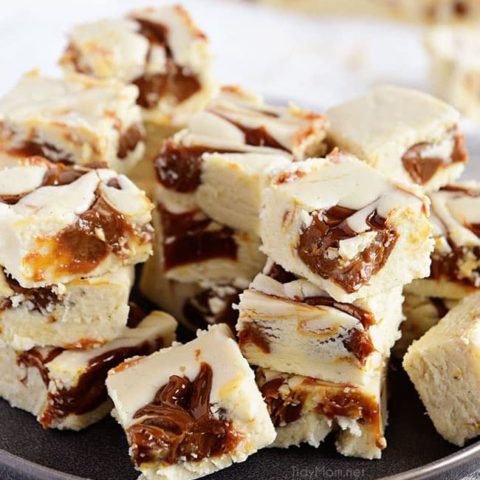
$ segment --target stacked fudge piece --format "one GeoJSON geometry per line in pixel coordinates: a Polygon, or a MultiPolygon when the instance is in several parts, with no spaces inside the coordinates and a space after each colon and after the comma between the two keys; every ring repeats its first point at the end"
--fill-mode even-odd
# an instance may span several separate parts
{"type": "Polygon", "coordinates": [[[135,104],[138,93],[136,86],[127,86],[115,80],[98,80],[81,75],[74,74],[58,79],[43,76],[38,72],[34,71],[22,77],[15,87],[0,100],[0,148],[2,152],[1,165],[15,165],[19,159],[31,156],[41,156],[53,162],[80,165],[94,165],[113,169],[123,173],[131,171],[140,160],[144,152],[144,130],[140,108],[135,104]]]}
{"type": "Polygon", "coordinates": [[[427,199],[408,187],[395,185],[369,166],[349,154],[334,151],[329,156],[292,164],[277,175],[265,193],[260,219],[260,230],[264,251],[269,257],[266,267],[240,297],[238,331],[240,347],[248,362],[257,367],[257,380],[277,430],[276,446],[286,447],[304,442],[317,446],[334,429],[337,433],[337,450],[345,455],[378,459],[386,444],[383,433],[386,420],[385,378],[390,350],[398,337],[402,314],[402,286],[414,279],[428,275],[432,246],[427,199]]]}
{"type": "Polygon", "coordinates": [[[75,72],[103,79],[115,79],[127,84],[137,85],[140,93],[137,102],[141,107],[146,118],[161,124],[180,122],[188,115],[202,109],[210,99],[214,86],[210,65],[211,57],[206,36],[195,24],[187,11],[179,5],[154,8],[150,7],[130,12],[125,18],[105,19],[73,28],[69,35],[69,44],[59,64],[68,72],[75,72]]]}
{"type": "Polygon", "coordinates": [[[217,325],[199,333],[198,338],[185,345],[176,345],[145,357],[138,357],[127,361],[110,371],[107,381],[108,391],[115,405],[114,415],[125,431],[129,443],[131,456],[135,466],[146,480],[188,480],[201,477],[230,466],[234,462],[242,462],[261,448],[271,444],[275,437],[275,430],[251,369],[243,357],[230,329],[225,325],[217,325]]]}
{"type": "Polygon", "coordinates": [[[416,388],[437,431],[448,441],[458,446],[463,446],[468,440],[480,435],[480,402],[478,393],[480,388],[480,373],[479,368],[480,344],[479,340],[480,322],[480,293],[477,292],[465,298],[421,338],[413,343],[404,357],[403,365],[416,388]]]}
{"type": "Polygon", "coordinates": [[[402,338],[397,347],[399,354],[403,354],[414,339],[420,338],[428,329],[437,324],[440,319],[463,298],[480,290],[480,185],[476,182],[462,182],[448,185],[430,194],[433,230],[435,248],[432,257],[431,272],[429,278],[416,280],[405,288],[406,300],[404,310],[408,320],[404,325],[402,338]]]}
{"type": "Polygon", "coordinates": [[[150,299],[193,327],[226,320],[234,326],[236,314],[230,306],[238,299],[238,295],[262,268],[266,257],[260,252],[259,217],[263,190],[269,183],[274,173],[294,162],[325,151],[325,123],[323,117],[294,107],[274,107],[236,87],[225,87],[203,112],[192,115],[186,128],[164,143],[155,163],[156,175],[154,223],[157,233],[154,257],[147,263],[142,280],[142,292],[150,299]]]}
{"type": "Polygon", "coordinates": [[[480,121],[480,99],[478,93],[480,89],[480,63],[479,59],[480,43],[480,33],[477,25],[470,25],[461,27],[437,26],[428,31],[425,42],[431,63],[431,72],[432,86],[434,93],[456,107],[465,115],[476,121],[480,121]]]}
{"type": "Polygon", "coordinates": [[[402,337],[394,350],[401,356],[414,338],[418,338],[447,313],[455,303],[480,285],[476,279],[479,262],[478,239],[476,198],[479,190],[477,185],[458,185],[453,183],[461,174],[468,159],[463,137],[458,125],[459,113],[448,105],[426,94],[402,88],[388,86],[377,88],[370,94],[330,109],[326,114],[330,122],[330,142],[354,153],[360,158],[393,179],[415,185],[429,196],[431,203],[431,220],[435,242],[430,278],[417,280],[405,287],[405,297],[404,312],[407,318],[402,327],[402,337]]]}
{"type": "Polygon", "coordinates": [[[0,366],[1,373],[0,395],[13,405],[33,413],[45,428],[60,428],[81,429],[98,420],[111,409],[104,383],[108,370],[130,356],[149,353],[164,345],[169,345],[174,337],[175,321],[166,314],[155,313],[148,317],[129,305],[129,296],[132,285],[134,265],[145,261],[152,249],[151,202],[128,178],[111,170],[66,165],[37,156],[18,160],[18,165],[1,169],[0,174],[0,366]]]}
{"type": "Polygon", "coordinates": [[[66,73],[79,73],[100,79],[113,79],[137,88],[139,93],[136,102],[141,108],[146,130],[146,152],[142,161],[131,173],[131,177],[145,189],[152,187],[153,172],[152,165],[152,156],[157,153],[162,140],[183,126],[190,115],[203,109],[217,91],[213,80],[211,56],[207,37],[194,22],[186,10],[179,5],[137,10],[129,13],[125,18],[103,19],[92,23],[75,26],[69,34],[69,43],[60,63],[66,73]]]}

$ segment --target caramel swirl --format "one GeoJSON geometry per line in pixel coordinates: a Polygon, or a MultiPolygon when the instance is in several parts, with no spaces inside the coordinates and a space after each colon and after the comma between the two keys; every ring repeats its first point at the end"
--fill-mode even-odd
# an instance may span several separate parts
{"type": "Polygon", "coordinates": [[[128,428],[127,432],[134,462],[138,466],[147,463],[156,463],[175,464],[180,460],[188,462],[198,462],[205,458],[218,456],[233,451],[242,437],[234,430],[232,422],[226,418],[225,412],[220,410],[213,414],[210,401],[213,373],[211,366],[202,362],[198,376],[193,380],[175,375],[170,376],[168,383],[161,387],[151,402],[136,412],[133,418],[138,421],[128,428]]]}
{"type": "Polygon", "coordinates": [[[387,221],[375,211],[369,214],[366,221],[371,230],[377,233],[369,245],[353,259],[346,260],[341,258],[338,253],[341,241],[353,238],[358,235],[348,224],[347,220],[356,210],[336,206],[326,210],[313,212],[311,224],[304,228],[300,235],[298,247],[298,255],[311,271],[325,279],[331,280],[340,286],[348,293],[353,293],[370,280],[383,266],[387,260],[396,242],[398,235],[396,231],[388,225],[387,221]]]}

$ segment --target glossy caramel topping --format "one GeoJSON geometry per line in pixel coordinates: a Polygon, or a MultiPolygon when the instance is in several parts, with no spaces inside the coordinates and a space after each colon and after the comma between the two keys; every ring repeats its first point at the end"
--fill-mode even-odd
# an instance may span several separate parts
{"type": "Polygon", "coordinates": [[[356,212],[347,208],[336,206],[324,211],[315,212],[312,216],[312,222],[302,232],[299,239],[298,250],[299,256],[311,271],[323,278],[331,280],[340,286],[348,293],[352,293],[369,281],[372,276],[381,269],[389,256],[398,236],[395,230],[388,225],[385,219],[381,217],[374,210],[366,219],[368,226],[377,234],[369,245],[353,259],[345,260],[338,255],[332,255],[332,251],[339,252],[340,241],[352,238],[359,234],[350,228],[346,220],[356,212]]]}
{"type": "MultiPolygon", "coordinates": [[[[53,163],[41,157],[32,158],[32,165],[45,165],[47,168],[42,184],[38,188],[45,186],[58,186],[70,184],[85,174],[89,171],[89,167],[77,167],[65,165],[61,163],[53,163]]],[[[18,203],[22,198],[30,193],[30,190],[18,195],[0,195],[0,202],[12,205],[18,203]]]]}
{"type": "Polygon", "coordinates": [[[69,415],[81,415],[92,411],[108,399],[108,395],[105,383],[108,371],[121,363],[128,358],[139,355],[147,355],[164,346],[163,338],[158,338],[138,345],[114,349],[104,353],[90,360],[87,367],[78,380],[77,384],[71,388],[58,388],[53,391],[49,390],[47,406],[39,420],[43,426],[48,427],[52,425],[54,421],[64,418],[69,415]]]}
{"type": "Polygon", "coordinates": [[[225,323],[235,332],[235,328],[238,318],[239,312],[232,306],[239,303],[239,297],[241,290],[232,286],[223,286],[218,289],[210,288],[205,290],[186,301],[183,307],[183,311],[185,318],[195,326],[203,329],[210,325],[214,324],[225,323]],[[212,312],[211,301],[219,301],[223,303],[224,307],[218,311],[212,312]]]}
{"type": "Polygon", "coordinates": [[[159,154],[154,163],[158,181],[167,188],[182,193],[188,193],[193,192],[197,189],[201,182],[202,162],[202,155],[205,153],[210,153],[218,151],[204,146],[193,146],[187,147],[168,140],[164,142],[159,154]]]}
{"type": "Polygon", "coordinates": [[[184,68],[176,64],[168,43],[168,31],[166,27],[158,23],[141,18],[134,18],[141,25],[138,33],[146,37],[150,45],[146,60],[147,64],[152,52],[152,48],[156,46],[164,47],[166,55],[166,70],[162,73],[145,74],[132,81],[139,89],[139,96],[136,102],[141,106],[148,109],[153,108],[157,105],[161,98],[167,95],[173,96],[179,102],[183,102],[200,90],[201,86],[197,76],[189,72],[184,68]]]}
{"type": "MultiPolygon", "coordinates": [[[[49,373],[46,364],[52,361],[65,350],[61,348],[46,349],[34,348],[27,351],[23,351],[17,355],[17,364],[20,366],[24,366],[28,368],[36,368],[39,372],[45,385],[48,385],[49,381],[49,373]]],[[[22,382],[27,382],[27,377],[26,375],[22,380],[22,382]]]]}
{"type": "Polygon", "coordinates": [[[263,397],[266,403],[272,421],[275,427],[283,426],[293,422],[299,419],[301,415],[305,399],[305,395],[299,392],[290,392],[290,395],[286,396],[280,394],[280,388],[284,383],[284,379],[281,377],[277,377],[263,384],[260,388],[263,397]]]}
{"type": "Polygon", "coordinates": [[[235,449],[241,437],[234,429],[232,424],[221,410],[213,414],[210,399],[213,373],[209,364],[202,363],[197,377],[193,380],[175,375],[170,376],[168,383],[161,388],[150,403],[136,412],[133,418],[139,421],[126,429],[134,462],[138,466],[148,463],[174,464],[178,462],[197,462],[203,459],[219,456],[235,449]]]}
{"type": "Polygon", "coordinates": [[[248,127],[240,123],[234,121],[227,117],[216,112],[215,114],[219,116],[233,125],[243,132],[244,136],[244,143],[251,146],[268,147],[282,150],[289,151],[288,149],[281,144],[270,134],[265,126],[253,127],[248,127]]]}
{"type": "Polygon", "coordinates": [[[402,157],[402,161],[405,169],[408,173],[414,183],[421,185],[425,184],[436,174],[438,170],[453,163],[466,163],[468,156],[464,143],[464,139],[463,135],[457,133],[454,137],[454,145],[449,162],[439,157],[432,157],[422,156],[422,152],[430,147],[431,144],[424,142],[413,145],[406,151],[402,157]]]}
{"type": "Polygon", "coordinates": [[[241,348],[248,344],[253,344],[259,348],[262,352],[266,353],[270,353],[270,343],[264,332],[253,322],[245,323],[238,335],[239,344],[241,348]]]}
{"type": "Polygon", "coordinates": [[[458,246],[450,242],[451,251],[447,253],[434,252],[432,256],[431,271],[430,278],[437,280],[448,280],[461,283],[469,286],[476,287],[480,287],[480,268],[476,268],[471,271],[469,275],[465,275],[462,265],[468,257],[472,257],[476,259],[480,259],[480,246],[469,247],[463,246],[458,246]]]}
{"type": "Polygon", "coordinates": [[[5,279],[9,287],[13,290],[14,294],[11,296],[3,299],[0,305],[0,310],[5,310],[13,308],[12,296],[19,295],[23,296],[21,303],[29,302],[32,310],[35,310],[47,315],[49,314],[53,306],[60,302],[59,295],[50,287],[24,288],[13,278],[5,273],[5,279]]]}
{"type": "Polygon", "coordinates": [[[367,359],[375,350],[371,337],[368,332],[363,330],[359,330],[354,328],[348,333],[346,338],[343,339],[343,343],[346,349],[354,355],[359,361],[363,365],[365,365],[367,359]]]}
{"type": "Polygon", "coordinates": [[[336,391],[330,392],[317,405],[315,409],[317,413],[321,414],[331,419],[338,416],[356,419],[361,419],[367,423],[377,423],[380,413],[378,403],[371,397],[365,395],[351,387],[341,392],[336,391]]]}
{"type": "Polygon", "coordinates": [[[287,271],[280,265],[276,263],[273,263],[270,268],[266,275],[272,278],[278,282],[284,284],[292,282],[299,278],[295,275],[287,271]]]}
{"type": "Polygon", "coordinates": [[[61,265],[60,269],[65,272],[81,274],[85,274],[95,269],[107,255],[111,252],[121,257],[125,251],[125,246],[130,236],[134,235],[133,229],[122,214],[112,208],[102,197],[98,197],[91,208],[79,216],[75,224],[61,231],[56,237],[61,265]],[[100,236],[99,232],[103,232],[100,236]]]}
{"type": "Polygon", "coordinates": [[[278,376],[262,384],[265,380],[261,371],[257,377],[261,390],[275,426],[283,426],[299,419],[308,396],[318,399],[314,408],[315,412],[330,419],[337,417],[345,417],[380,426],[380,411],[378,402],[374,398],[364,394],[351,385],[329,384],[313,378],[305,377],[302,383],[293,389],[288,385],[288,376],[278,376]]]}
{"type": "Polygon", "coordinates": [[[199,217],[199,212],[195,211],[178,214],[171,213],[159,206],[158,209],[160,213],[164,239],[164,268],[168,270],[178,266],[218,258],[237,259],[237,245],[234,238],[232,229],[222,226],[217,229],[212,229],[212,220],[205,217],[199,217]]]}
{"type": "MultiPolygon", "coordinates": [[[[110,350],[90,359],[84,370],[79,377],[75,386],[68,388],[57,386],[48,389],[47,405],[39,420],[45,428],[52,426],[54,422],[62,419],[70,415],[81,415],[93,411],[108,399],[105,383],[108,371],[121,363],[128,358],[138,355],[147,355],[164,346],[163,338],[156,338],[134,346],[128,346],[110,350]]],[[[18,355],[17,364],[38,369],[47,388],[51,380],[49,375],[48,364],[64,351],[62,348],[48,349],[33,348],[18,355]]],[[[131,306],[129,315],[128,324],[132,328],[140,323],[145,314],[137,308],[131,306]]]]}

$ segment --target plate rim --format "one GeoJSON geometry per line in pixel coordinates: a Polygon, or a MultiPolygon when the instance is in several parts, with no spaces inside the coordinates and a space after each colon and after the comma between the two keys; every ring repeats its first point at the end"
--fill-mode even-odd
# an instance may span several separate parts
{"type": "MultiPolygon", "coordinates": [[[[473,444],[467,447],[462,448],[458,451],[429,463],[403,472],[385,477],[381,477],[376,480],[425,480],[433,478],[437,475],[451,471],[472,461],[476,458],[480,458],[480,439],[473,444]]],[[[9,469],[13,472],[36,480],[93,480],[86,477],[81,477],[67,473],[33,462],[15,454],[13,454],[4,449],[0,449],[0,465],[9,469]]]]}

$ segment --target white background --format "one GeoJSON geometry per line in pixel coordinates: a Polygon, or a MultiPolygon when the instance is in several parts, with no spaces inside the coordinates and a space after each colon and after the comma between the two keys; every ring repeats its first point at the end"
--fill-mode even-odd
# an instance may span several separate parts
{"type": "MultiPolygon", "coordinates": [[[[183,4],[190,10],[195,20],[208,33],[215,56],[217,77],[223,82],[237,83],[261,93],[273,100],[294,100],[302,105],[322,109],[364,92],[373,85],[381,83],[395,83],[428,91],[430,87],[428,59],[423,48],[423,31],[421,27],[379,20],[339,18],[313,18],[303,15],[254,5],[250,2],[226,0],[184,0],[183,4]]],[[[10,88],[22,73],[33,68],[41,68],[45,73],[58,74],[56,63],[66,44],[66,34],[72,25],[108,16],[118,16],[133,8],[172,3],[167,1],[157,0],[0,0],[0,95],[10,88]]],[[[480,152],[478,147],[479,127],[466,123],[471,150],[480,152]]],[[[474,158],[469,170],[480,173],[474,158]]]]}

